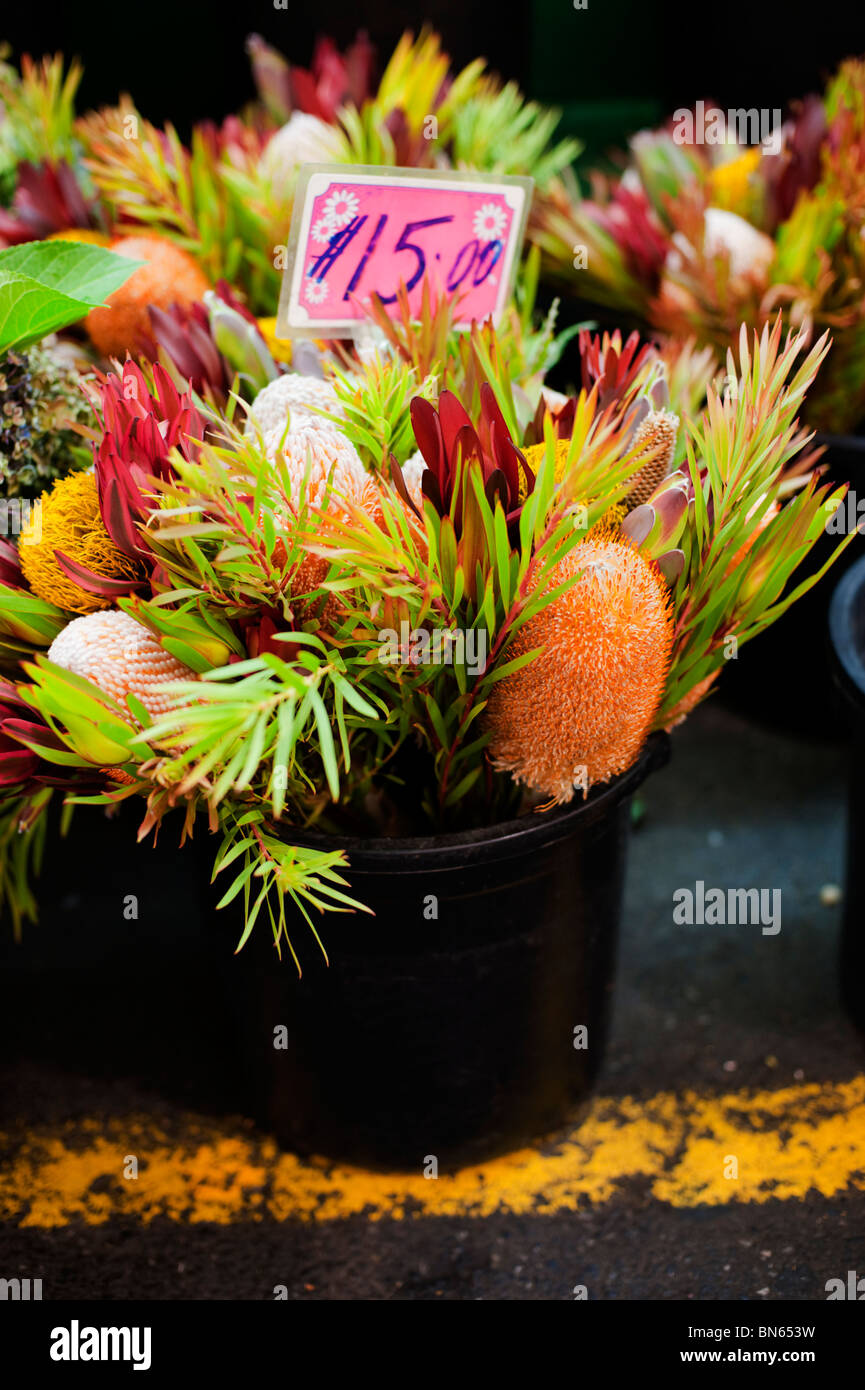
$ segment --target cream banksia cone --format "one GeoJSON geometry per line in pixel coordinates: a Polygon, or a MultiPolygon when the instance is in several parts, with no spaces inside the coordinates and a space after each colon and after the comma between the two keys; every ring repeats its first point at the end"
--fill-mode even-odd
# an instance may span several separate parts
{"type": "Polygon", "coordinates": [[[585,794],[594,783],[605,782],[628,768],[639,754],[661,701],[671,656],[673,629],[669,592],[659,571],[633,548],[611,535],[583,541],[555,568],[546,586],[550,590],[580,571],[582,575],[570,589],[527,622],[508,649],[506,660],[541,647],[535,659],[494,685],[485,718],[492,733],[490,755],[494,766],[558,803],[570,802],[578,785],[585,794]]]}
{"type": "Polygon", "coordinates": [[[49,660],[75,674],[87,678],[122,705],[127,694],[134,694],[153,718],[175,707],[177,700],[157,688],[163,683],[184,679],[195,679],[195,673],[165,650],[151,631],[123,611],[109,610],[74,619],[55,639],[47,652],[49,660]]]}
{"type": "Polygon", "coordinates": [[[343,502],[359,504],[367,477],[359,456],[349,440],[333,428],[319,429],[314,422],[304,419],[285,434],[278,428],[265,436],[265,449],[268,456],[279,460],[287,466],[292,492],[290,503],[293,510],[298,510],[302,502],[317,508],[326,504],[328,511],[344,511],[343,502]]]}
{"type": "Polygon", "coordinates": [[[344,415],[343,408],[333,387],[328,381],[294,372],[281,375],[258,392],[249,409],[244,431],[247,437],[254,437],[257,429],[268,441],[268,452],[275,451],[290,419],[291,428],[301,424],[308,428],[338,430],[344,415]]]}
{"type": "Polygon", "coordinates": [[[638,427],[631,447],[639,450],[641,454],[656,453],[655,457],[632,476],[630,490],[626,500],[627,511],[630,511],[647,501],[670,471],[673,462],[679,425],[678,417],[664,409],[650,412],[638,427]]]}

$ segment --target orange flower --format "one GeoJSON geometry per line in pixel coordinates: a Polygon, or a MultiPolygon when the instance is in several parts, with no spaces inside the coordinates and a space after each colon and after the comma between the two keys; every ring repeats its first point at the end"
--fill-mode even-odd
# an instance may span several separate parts
{"type": "Polygon", "coordinates": [[[149,338],[152,330],[148,311],[152,305],[165,310],[175,303],[185,307],[202,300],[210,284],[192,257],[166,239],[151,235],[117,239],[110,247],[115,253],[146,262],[101,306],[91,310],[84,323],[95,347],[105,356],[123,357],[127,351],[134,353],[140,350],[142,338],[149,338]]]}
{"type": "Polygon", "coordinates": [[[625,771],[637,757],[648,734],[661,699],[670,661],[673,627],[668,590],[658,569],[611,533],[582,541],[555,569],[546,588],[551,589],[579,572],[577,583],[523,626],[503,657],[507,660],[541,647],[540,653],[524,667],[494,685],[485,718],[493,734],[490,751],[494,766],[559,803],[571,801],[577,785],[584,791],[625,771]]]}

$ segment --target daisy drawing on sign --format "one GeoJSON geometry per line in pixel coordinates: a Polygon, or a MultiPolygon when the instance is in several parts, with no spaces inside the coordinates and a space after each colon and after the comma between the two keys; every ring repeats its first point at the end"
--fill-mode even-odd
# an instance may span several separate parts
{"type": "Polygon", "coordinates": [[[498,204],[489,202],[482,205],[475,214],[473,222],[473,232],[475,237],[483,241],[491,241],[495,239],[501,239],[506,225],[506,215],[504,209],[498,204]]]}
{"type": "Polygon", "coordinates": [[[312,239],[319,244],[327,244],[332,234],[335,229],[333,224],[325,217],[321,217],[315,223],[312,228],[311,233],[312,239]]]}
{"type": "Polygon", "coordinates": [[[316,280],[308,276],[306,279],[303,294],[304,297],[308,303],[317,305],[323,303],[327,298],[329,290],[326,280],[316,280]]]}
{"type": "Polygon", "coordinates": [[[324,220],[329,224],[332,231],[347,225],[357,214],[359,204],[356,195],[347,190],[336,189],[325,202],[324,220]]]}

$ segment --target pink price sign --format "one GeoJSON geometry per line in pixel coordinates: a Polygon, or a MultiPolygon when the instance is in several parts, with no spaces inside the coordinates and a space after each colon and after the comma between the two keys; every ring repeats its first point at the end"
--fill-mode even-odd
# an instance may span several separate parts
{"type": "Polygon", "coordinates": [[[374,292],[393,313],[400,284],[405,285],[413,313],[419,309],[425,278],[435,293],[454,297],[458,327],[491,317],[496,324],[511,294],[533,187],[533,179],[444,171],[423,171],[365,166],[309,165],[300,171],[276,328],[280,336],[353,337],[369,319],[365,308],[374,292]]]}

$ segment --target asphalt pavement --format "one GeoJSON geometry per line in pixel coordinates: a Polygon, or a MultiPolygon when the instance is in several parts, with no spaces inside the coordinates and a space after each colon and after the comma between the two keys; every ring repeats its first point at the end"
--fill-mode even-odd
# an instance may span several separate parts
{"type": "Polygon", "coordinates": [[[0,1274],[43,1279],[43,1298],[180,1299],[567,1300],[582,1288],[589,1299],[825,1300],[827,1281],[865,1268],[865,1049],[839,1002],[838,941],[842,908],[845,781],[849,759],[844,745],[800,741],[751,725],[712,700],[675,733],[672,759],[641,790],[630,853],[612,1028],[595,1100],[578,1121],[526,1151],[426,1183],[420,1175],[372,1174],[285,1155],[246,1118],[206,975],[196,976],[195,950],[172,955],[179,934],[204,913],[187,864],[169,847],[135,865],[88,823],[51,865],[43,925],[28,929],[24,946],[3,942],[2,1176],[0,1180],[0,1274]],[[676,923],[676,893],[709,888],[753,887],[780,895],[780,927],[676,923]],[[129,925],[115,909],[121,889],[138,895],[137,957],[129,958],[129,925]],[[200,1040],[197,1066],[187,1046],[191,1030],[200,1040]],[[185,1030],[184,1066],[172,1065],[181,1038],[185,1030]]]}

